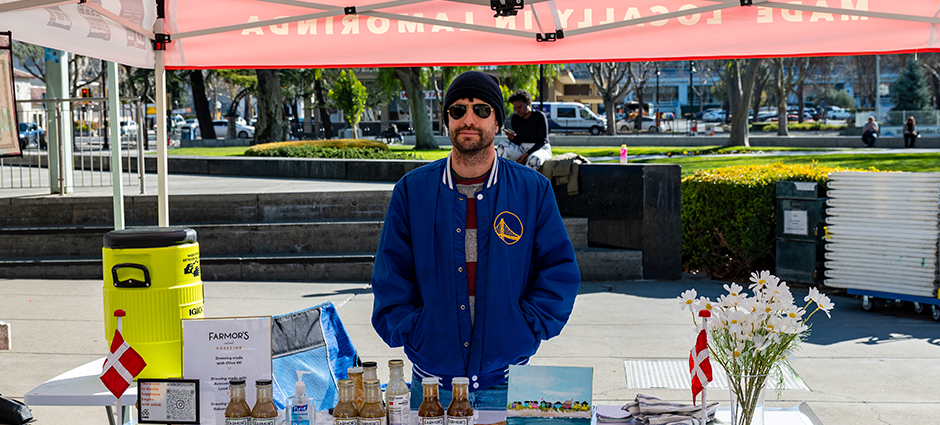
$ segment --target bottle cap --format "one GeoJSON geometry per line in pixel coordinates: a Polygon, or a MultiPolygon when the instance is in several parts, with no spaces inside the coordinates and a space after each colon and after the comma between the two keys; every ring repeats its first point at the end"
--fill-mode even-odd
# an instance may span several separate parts
{"type": "Polygon", "coordinates": [[[439,378],[437,377],[427,377],[422,379],[422,385],[439,385],[439,378]]]}
{"type": "Polygon", "coordinates": [[[351,367],[347,369],[347,374],[353,374],[357,373],[361,374],[363,371],[364,370],[360,367],[351,367]]]}
{"type": "Polygon", "coordinates": [[[362,368],[373,368],[377,367],[377,362],[373,361],[362,362],[362,368]]]}
{"type": "Polygon", "coordinates": [[[355,384],[353,380],[351,379],[340,379],[337,384],[339,387],[348,386],[354,386],[355,384]]]}
{"type": "Polygon", "coordinates": [[[380,386],[380,381],[377,379],[365,379],[363,382],[363,386],[376,386],[376,387],[380,386]]]}
{"type": "Polygon", "coordinates": [[[460,384],[469,385],[469,378],[465,377],[456,377],[452,379],[452,385],[456,385],[460,384]]]}
{"type": "Polygon", "coordinates": [[[245,385],[246,383],[247,382],[243,379],[238,379],[236,380],[230,380],[229,382],[231,386],[240,385],[245,385]]]}
{"type": "Polygon", "coordinates": [[[272,380],[270,379],[258,379],[260,380],[256,380],[256,386],[261,386],[270,385],[272,384],[272,380]]]}
{"type": "Polygon", "coordinates": [[[399,359],[393,359],[388,361],[388,363],[390,367],[392,366],[403,365],[403,360],[399,359]]]}

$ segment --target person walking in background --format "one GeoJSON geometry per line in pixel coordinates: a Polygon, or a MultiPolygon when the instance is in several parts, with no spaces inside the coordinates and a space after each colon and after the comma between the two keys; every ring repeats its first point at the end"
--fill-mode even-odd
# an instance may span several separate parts
{"type": "Polygon", "coordinates": [[[879,128],[878,124],[874,120],[874,118],[870,116],[867,122],[862,129],[863,133],[862,138],[864,145],[869,148],[873,147],[876,140],[878,134],[879,128]]]}
{"type": "Polygon", "coordinates": [[[907,119],[907,121],[904,126],[904,148],[913,148],[915,141],[918,136],[916,129],[916,124],[913,115],[907,119]]]}
{"type": "Polygon", "coordinates": [[[508,141],[501,141],[496,148],[497,155],[527,166],[537,171],[545,161],[552,157],[551,148],[548,137],[548,119],[541,111],[531,110],[531,95],[525,90],[517,90],[508,99],[513,106],[514,113],[510,118],[506,131],[508,141]]]}
{"type": "Polygon", "coordinates": [[[509,365],[526,364],[542,342],[558,335],[569,319],[580,284],[580,275],[574,251],[563,222],[549,180],[537,172],[495,155],[494,138],[504,119],[503,98],[497,78],[474,70],[459,75],[449,86],[444,100],[445,122],[453,148],[447,157],[409,172],[395,185],[379,242],[371,283],[374,295],[372,326],[389,347],[402,347],[412,363],[411,407],[417,409],[422,400],[422,378],[440,377],[440,402],[446,406],[452,396],[452,378],[470,377],[470,401],[474,408],[506,409],[509,365]]]}

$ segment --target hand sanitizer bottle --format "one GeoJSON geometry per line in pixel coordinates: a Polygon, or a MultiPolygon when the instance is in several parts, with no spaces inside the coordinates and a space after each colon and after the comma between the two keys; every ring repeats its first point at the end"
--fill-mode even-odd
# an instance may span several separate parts
{"type": "Polygon", "coordinates": [[[309,397],[305,394],[306,390],[305,385],[302,379],[303,374],[309,374],[312,372],[306,371],[297,371],[297,380],[295,384],[295,391],[294,396],[290,398],[290,402],[287,408],[287,419],[289,425],[315,425],[315,406],[312,405],[309,397]]]}

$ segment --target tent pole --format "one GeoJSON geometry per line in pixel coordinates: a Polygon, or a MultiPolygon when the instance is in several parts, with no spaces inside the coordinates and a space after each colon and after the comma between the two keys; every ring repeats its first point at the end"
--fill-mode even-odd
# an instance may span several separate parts
{"type": "MultiPolygon", "coordinates": [[[[168,200],[167,188],[168,184],[167,167],[167,124],[166,101],[167,89],[166,85],[165,52],[161,50],[154,50],[155,58],[156,102],[156,132],[157,158],[158,188],[158,227],[169,227],[168,200]]],[[[154,23],[154,33],[163,33],[164,21],[161,17],[154,23]]]]}
{"type": "MultiPolygon", "coordinates": [[[[122,175],[121,153],[122,141],[120,131],[118,80],[117,62],[110,61],[106,64],[107,76],[108,120],[109,124],[107,130],[110,134],[111,145],[110,166],[112,178],[114,225],[114,230],[123,230],[125,226],[122,175]]],[[[137,154],[142,155],[143,151],[137,154]]]]}

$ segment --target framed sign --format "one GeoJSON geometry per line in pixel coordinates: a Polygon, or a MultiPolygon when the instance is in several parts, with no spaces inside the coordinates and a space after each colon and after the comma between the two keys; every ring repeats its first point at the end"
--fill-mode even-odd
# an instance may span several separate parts
{"type": "Polygon", "coordinates": [[[200,407],[199,402],[199,380],[191,379],[138,379],[139,423],[170,424],[199,424],[200,407]]]}
{"type": "Polygon", "coordinates": [[[15,90],[13,76],[12,37],[10,32],[0,32],[0,157],[13,156],[22,156],[19,138],[18,120],[16,115],[15,90]]]}
{"type": "Polygon", "coordinates": [[[256,392],[254,386],[255,381],[259,379],[272,379],[272,359],[271,316],[259,317],[197,319],[183,320],[183,376],[187,379],[195,379],[200,381],[200,418],[203,425],[224,425],[224,413],[230,399],[229,380],[240,379],[246,380],[246,401],[250,407],[254,405],[256,392]]]}

